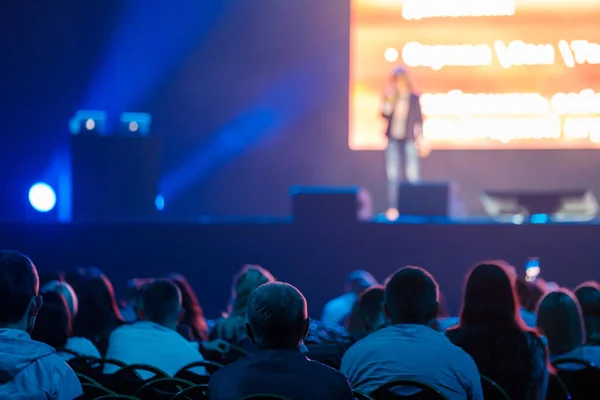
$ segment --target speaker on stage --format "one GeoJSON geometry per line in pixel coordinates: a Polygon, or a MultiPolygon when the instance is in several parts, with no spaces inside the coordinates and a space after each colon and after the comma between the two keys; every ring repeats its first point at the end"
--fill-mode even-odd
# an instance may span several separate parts
{"type": "Polygon", "coordinates": [[[71,136],[72,188],[73,222],[109,222],[142,221],[154,219],[157,212],[155,201],[157,196],[160,167],[161,143],[157,136],[109,136],[76,134],[71,136]]]}
{"type": "MultiPolygon", "coordinates": [[[[598,215],[599,207],[597,200],[593,192],[587,189],[569,190],[529,191],[512,190],[502,191],[485,191],[480,197],[481,202],[488,215],[500,220],[504,219],[511,220],[518,218],[533,217],[533,223],[537,220],[535,216],[541,217],[546,216],[556,221],[584,221],[592,219],[598,215]]],[[[543,217],[540,222],[544,221],[543,217]]]]}
{"type": "Polygon", "coordinates": [[[398,211],[400,215],[405,215],[435,217],[459,217],[464,216],[463,204],[460,198],[457,185],[451,182],[426,182],[412,183],[404,182],[400,184],[398,196],[398,211]]]}
{"type": "Polygon", "coordinates": [[[348,187],[295,186],[290,189],[290,193],[292,197],[294,223],[307,223],[311,224],[320,223],[324,221],[341,223],[356,222],[359,220],[366,220],[370,218],[372,214],[372,203],[370,195],[366,190],[356,186],[348,187]]]}

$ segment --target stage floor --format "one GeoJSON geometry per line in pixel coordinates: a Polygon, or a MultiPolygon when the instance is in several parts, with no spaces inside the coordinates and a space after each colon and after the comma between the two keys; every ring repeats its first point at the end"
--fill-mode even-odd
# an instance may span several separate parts
{"type": "Polygon", "coordinates": [[[196,223],[61,224],[0,224],[0,247],[17,249],[31,256],[40,271],[68,269],[75,266],[96,265],[108,273],[119,291],[127,278],[163,276],[173,270],[187,275],[197,289],[208,316],[217,316],[226,306],[230,292],[231,278],[244,263],[260,264],[272,271],[278,279],[297,285],[306,295],[311,313],[316,317],[325,302],[342,291],[346,275],[355,268],[367,269],[382,281],[396,269],[406,265],[418,265],[428,269],[436,277],[452,311],[457,313],[465,273],[479,260],[503,258],[510,262],[522,273],[527,257],[540,257],[543,278],[572,288],[585,280],[600,279],[600,223],[596,220],[585,223],[517,224],[492,223],[489,219],[443,220],[427,220],[404,217],[395,223],[318,221],[314,224],[296,224],[289,220],[265,218],[253,219],[223,219],[205,218],[196,223]]]}

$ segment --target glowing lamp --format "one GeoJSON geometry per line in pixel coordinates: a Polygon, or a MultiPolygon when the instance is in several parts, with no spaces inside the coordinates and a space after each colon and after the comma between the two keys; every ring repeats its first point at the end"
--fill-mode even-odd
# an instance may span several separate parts
{"type": "Polygon", "coordinates": [[[120,120],[121,122],[122,132],[127,135],[133,135],[148,136],[150,133],[152,118],[150,114],[144,113],[131,113],[127,112],[121,114],[120,120]]]}
{"type": "Polygon", "coordinates": [[[36,211],[44,213],[51,211],[55,207],[56,203],[56,194],[54,190],[51,186],[46,183],[39,182],[36,183],[30,188],[28,197],[31,205],[36,211]]]}

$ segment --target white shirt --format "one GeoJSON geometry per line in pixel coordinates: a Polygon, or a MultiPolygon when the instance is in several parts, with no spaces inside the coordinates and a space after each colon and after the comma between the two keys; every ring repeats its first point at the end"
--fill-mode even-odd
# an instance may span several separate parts
{"type": "Polygon", "coordinates": [[[354,292],[349,292],[329,301],[325,306],[322,312],[320,322],[326,325],[339,325],[344,326],[346,320],[350,315],[357,296],[354,292]]]}
{"type": "MultiPolygon", "coordinates": [[[[163,371],[173,377],[180,369],[192,363],[205,360],[198,350],[198,346],[184,339],[178,332],[148,321],[139,321],[129,325],[124,325],[114,330],[110,336],[106,358],[121,361],[127,364],[144,364],[153,366],[163,371]]],[[[104,373],[114,373],[119,368],[113,365],[106,365],[104,373]]],[[[199,374],[206,374],[206,370],[202,367],[191,371],[199,374]]],[[[145,379],[152,374],[140,372],[141,377],[145,379]]]]}
{"type": "Polygon", "coordinates": [[[479,400],[483,399],[479,372],[472,358],[464,351],[450,342],[443,334],[423,325],[401,324],[382,329],[359,341],[346,352],[342,359],[341,372],[346,374],[354,390],[368,394],[387,383],[399,379],[412,379],[434,386],[451,400],[462,400],[466,399],[479,400]]]}
{"type": "MultiPolygon", "coordinates": [[[[72,337],[68,339],[65,349],[72,351],[81,356],[88,357],[102,358],[98,350],[92,342],[86,338],[80,337],[72,337]]],[[[57,351],[57,354],[66,361],[70,360],[76,356],[70,353],[57,351]]]]}

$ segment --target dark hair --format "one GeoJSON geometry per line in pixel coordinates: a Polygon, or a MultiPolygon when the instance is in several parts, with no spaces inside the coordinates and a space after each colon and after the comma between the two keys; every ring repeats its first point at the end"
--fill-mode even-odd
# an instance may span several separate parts
{"type": "Polygon", "coordinates": [[[254,334],[254,342],[260,348],[297,348],[306,333],[307,318],[307,305],[306,300],[300,291],[293,286],[286,283],[277,282],[263,284],[252,293],[248,302],[248,321],[254,334]]]}
{"type": "Polygon", "coordinates": [[[419,267],[404,267],[397,271],[387,282],[385,290],[385,303],[391,320],[393,324],[405,323],[420,324],[426,324],[436,317],[438,306],[438,284],[430,273],[424,269],[419,267]]]}
{"type": "Polygon", "coordinates": [[[208,326],[204,314],[197,297],[187,279],[182,274],[173,273],[169,275],[169,277],[179,289],[182,297],[182,307],[185,312],[181,324],[186,325],[192,330],[192,340],[208,340],[208,326]]]}
{"type": "Polygon", "coordinates": [[[515,288],[506,264],[500,261],[493,261],[479,264],[467,275],[460,320],[460,326],[466,328],[470,326],[495,325],[506,327],[512,327],[522,331],[524,325],[518,311],[518,301],[516,295],[515,288]]]}
{"type": "Polygon", "coordinates": [[[77,282],[74,287],[79,301],[79,310],[74,322],[73,330],[75,336],[84,337],[89,339],[96,343],[114,329],[125,323],[118,308],[113,287],[110,281],[105,275],[94,275],[82,276],[81,280],[77,282]]]}
{"type": "Polygon", "coordinates": [[[162,325],[166,324],[177,318],[181,305],[181,294],[177,286],[171,280],[165,279],[157,279],[143,286],[140,293],[139,304],[145,315],[146,319],[157,324],[162,325]]]}
{"type": "Polygon", "coordinates": [[[577,287],[575,291],[575,295],[579,302],[582,310],[587,339],[586,343],[593,345],[600,345],[600,285],[596,282],[586,282],[577,287]]]}
{"type": "Polygon", "coordinates": [[[0,325],[7,325],[19,322],[24,316],[33,297],[38,295],[39,287],[39,281],[37,271],[34,265],[30,259],[24,255],[16,251],[8,250],[4,250],[0,252],[0,325]]]}
{"type": "Polygon", "coordinates": [[[49,292],[43,295],[43,304],[37,316],[35,325],[31,335],[32,339],[48,344],[56,349],[60,349],[65,347],[69,338],[72,336],[72,318],[66,300],[62,294],[55,292],[49,292]]]}
{"type": "MultiPolygon", "coordinates": [[[[474,267],[467,276],[464,291],[459,326],[447,331],[447,335],[454,344],[462,348],[471,355],[482,374],[495,380],[512,395],[519,393],[529,393],[538,382],[536,366],[540,363],[534,358],[541,354],[533,352],[545,348],[539,337],[525,326],[518,311],[518,302],[514,284],[516,275],[504,261],[491,261],[481,263],[474,267]]],[[[541,357],[546,357],[542,352],[541,357]]]]}
{"type": "Polygon", "coordinates": [[[538,308],[537,323],[538,329],[547,337],[549,350],[551,355],[558,355],[570,352],[581,346],[585,343],[585,330],[583,324],[583,319],[581,309],[577,298],[569,291],[565,289],[560,289],[549,293],[541,300],[538,308]]]}
{"type": "Polygon", "coordinates": [[[383,307],[385,292],[385,287],[377,285],[371,287],[362,293],[354,304],[348,323],[348,333],[354,336],[363,336],[369,333],[368,325],[378,317],[383,311],[382,307],[383,307]]]}

